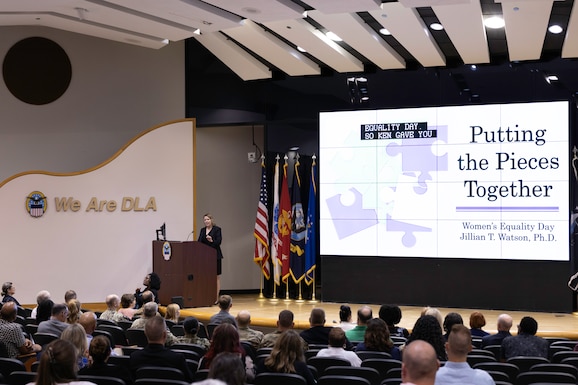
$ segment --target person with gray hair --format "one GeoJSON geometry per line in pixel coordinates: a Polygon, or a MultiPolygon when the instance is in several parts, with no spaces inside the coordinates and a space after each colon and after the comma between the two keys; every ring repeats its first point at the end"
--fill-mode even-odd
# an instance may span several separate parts
{"type": "Polygon", "coordinates": [[[371,307],[364,305],[358,309],[357,314],[357,326],[350,330],[346,331],[346,336],[349,341],[360,342],[364,340],[365,332],[367,328],[367,322],[373,318],[372,311],[371,307]]]}
{"type": "Polygon", "coordinates": [[[535,335],[538,328],[538,322],[532,317],[527,316],[522,318],[518,327],[518,334],[515,336],[506,337],[502,343],[501,355],[503,360],[506,360],[512,357],[521,356],[541,357],[548,358],[549,349],[549,345],[548,341],[535,335]]]}
{"type": "Polygon", "coordinates": [[[21,307],[20,303],[13,297],[15,293],[15,287],[12,282],[4,282],[2,286],[2,293],[3,297],[2,299],[2,303],[13,302],[19,307],[21,307]]]}
{"type": "MultiPolygon", "coordinates": [[[[143,307],[143,317],[135,320],[130,327],[130,329],[145,329],[146,331],[146,326],[150,320],[160,315],[158,312],[158,305],[154,302],[147,302],[143,307]]],[[[169,346],[179,342],[177,338],[170,332],[165,323],[166,335],[166,345],[169,346]]]]}
{"type": "Polygon", "coordinates": [[[251,318],[249,310],[242,310],[237,314],[236,318],[240,340],[249,342],[256,350],[258,348],[264,336],[263,332],[256,330],[250,328],[251,318]]]}
{"type": "Polygon", "coordinates": [[[39,305],[43,302],[50,299],[51,297],[51,293],[46,290],[42,290],[37,293],[36,299],[37,305],[37,306],[32,310],[30,318],[37,318],[38,305],[39,305]]]}
{"type": "Polygon", "coordinates": [[[43,321],[39,323],[38,329],[38,333],[47,333],[54,334],[60,337],[61,333],[68,327],[68,323],[66,321],[68,314],[68,308],[66,304],[62,303],[60,304],[54,304],[51,311],[51,316],[49,320],[43,321]]]}
{"type": "Polygon", "coordinates": [[[402,380],[402,385],[433,385],[435,381],[436,375],[440,364],[439,363],[435,349],[428,342],[421,340],[415,340],[405,347],[402,360],[402,370],[401,374],[402,380]]]}
{"type": "Polygon", "coordinates": [[[109,294],[106,298],[105,302],[107,306],[107,310],[102,313],[99,318],[105,320],[114,321],[112,322],[117,322],[128,319],[122,314],[118,312],[120,305],[120,299],[118,295],[114,294],[109,294]]]}
{"type": "Polygon", "coordinates": [[[499,314],[497,321],[497,334],[490,335],[482,337],[482,348],[492,345],[501,345],[503,340],[507,337],[511,336],[510,330],[513,324],[513,320],[511,316],[507,314],[499,314]]]}

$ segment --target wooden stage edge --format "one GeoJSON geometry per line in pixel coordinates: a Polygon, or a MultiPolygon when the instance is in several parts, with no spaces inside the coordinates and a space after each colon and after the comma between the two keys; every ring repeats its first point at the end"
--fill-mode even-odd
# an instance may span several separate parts
{"type": "MultiPolygon", "coordinates": [[[[326,326],[333,326],[339,322],[339,310],[341,303],[304,301],[260,298],[258,294],[232,294],[233,300],[233,306],[230,313],[235,315],[241,310],[248,310],[251,314],[251,327],[266,332],[276,329],[276,323],[280,310],[290,309],[295,315],[295,329],[309,329],[309,317],[311,310],[316,307],[324,308],[326,315],[326,326]]],[[[551,313],[488,309],[445,308],[439,307],[443,317],[450,312],[457,312],[463,317],[465,326],[469,326],[469,316],[474,311],[480,311],[485,316],[487,324],[483,329],[491,333],[496,333],[496,325],[498,314],[509,313],[515,321],[511,331],[515,335],[517,331],[517,325],[523,316],[530,316],[536,319],[538,323],[538,335],[545,337],[560,337],[578,340],[578,314],[551,313]]],[[[181,317],[194,316],[207,325],[211,316],[219,311],[218,305],[209,307],[187,308],[181,310],[181,317]]],[[[419,318],[422,308],[421,306],[400,306],[402,313],[402,319],[399,325],[411,330],[415,322],[419,318]]],[[[352,322],[356,322],[356,311],[362,304],[349,303],[353,313],[352,322]]],[[[373,316],[377,317],[381,304],[369,304],[373,311],[373,316]]],[[[164,307],[161,307],[161,312],[164,313],[164,307]]]]}

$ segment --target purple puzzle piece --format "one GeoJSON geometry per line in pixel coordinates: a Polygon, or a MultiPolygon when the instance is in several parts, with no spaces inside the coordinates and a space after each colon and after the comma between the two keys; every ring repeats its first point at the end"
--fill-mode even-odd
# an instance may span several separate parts
{"type": "Polygon", "coordinates": [[[341,194],[336,195],[331,197],[326,200],[327,205],[335,227],[339,239],[345,238],[370,227],[374,226],[378,223],[376,210],[372,209],[365,209],[362,207],[363,197],[361,193],[354,188],[349,189],[355,196],[355,202],[350,206],[344,206],[341,202],[341,194]]]}

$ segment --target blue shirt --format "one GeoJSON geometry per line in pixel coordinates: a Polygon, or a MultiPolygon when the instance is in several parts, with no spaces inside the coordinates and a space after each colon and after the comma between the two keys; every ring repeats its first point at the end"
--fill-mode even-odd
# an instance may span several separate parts
{"type": "Polygon", "coordinates": [[[483,370],[471,368],[467,362],[453,362],[449,361],[436,372],[435,385],[457,384],[461,385],[465,384],[472,385],[495,385],[495,382],[489,374],[483,370]]]}

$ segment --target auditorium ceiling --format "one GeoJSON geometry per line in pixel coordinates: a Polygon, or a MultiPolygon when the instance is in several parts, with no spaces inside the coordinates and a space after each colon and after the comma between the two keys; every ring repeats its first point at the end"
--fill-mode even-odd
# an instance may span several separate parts
{"type": "Polygon", "coordinates": [[[313,77],[333,74],[358,74],[378,71],[429,68],[451,68],[466,65],[482,66],[509,63],[541,62],[559,58],[573,59],[578,57],[578,12],[573,8],[574,0],[396,0],[172,0],[1,0],[0,5],[0,26],[43,26],[154,49],[161,49],[172,42],[194,38],[244,81],[273,78],[278,74],[288,77],[313,77]],[[487,25],[488,19],[497,16],[503,19],[503,26],[495,29],[487,25]]]}

